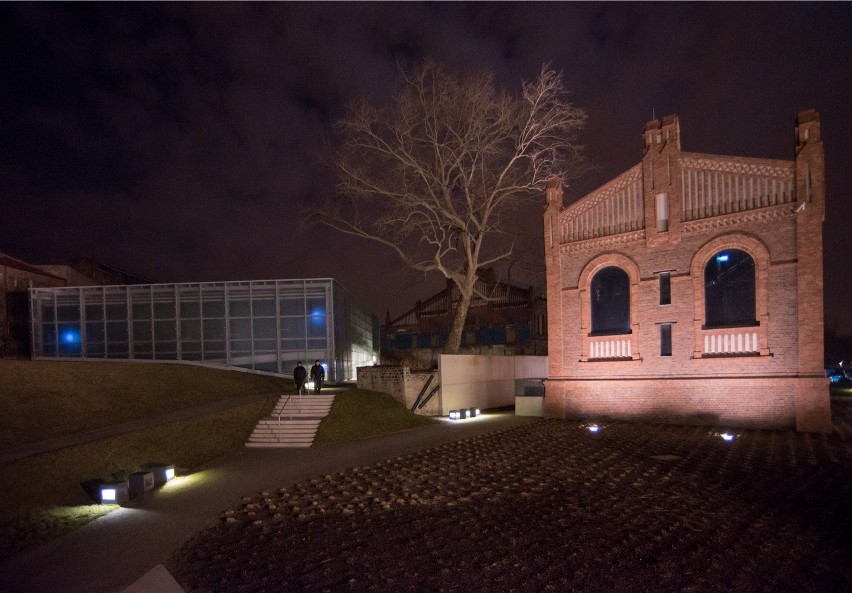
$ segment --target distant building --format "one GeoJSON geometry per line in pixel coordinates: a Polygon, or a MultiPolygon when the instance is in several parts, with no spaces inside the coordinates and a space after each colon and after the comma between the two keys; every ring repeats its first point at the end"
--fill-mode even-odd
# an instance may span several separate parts
{"type": "Polygon", "coordinates": [[[103,264],[91,258],[76,258],[68,265],[34,265],[13,257],[0,253],[0,287],[3,291],[0,295],[0,356],[28,356],[30,352],[30,326],[28,288],[49,287],[108,285],[124,283],[151,283],[147,279],[124,272],[103,264]]]}
{"type": "Polygon", "coordinates": [[[34,288],[30,290],[32,318],[32,356],[38,359],[115,359],[201,362],[290,375],[298,360],[305,363],[320,359],[326,366],[329,381],[355,380],[357,367],[376,363],[378,321],[359,307],[350,293],[334,279],[311,279],[102,286],[71,288],[34,288]]]}
{"type": "Polygon", "coordinates": [[[565,209],[562,205],[562,191],[558,184],[548,186],[544,219],[549,329],[549,368],[544,412],[548,417],[627,418],[734,426],[793,427],[803,431],[831,431],[828,383],[823,370],[823,299],[822,226],[825,209],[824,155],[818,114],[812,110],[799,113],[795,131],[795,160],[774,160],[682,152],[678,117],[668,116],[644,126],[643,161],[565,209]]]}
{"type": "MultiPolygon", "coordinates": [[[[461,344],[461,352],[472,354],[516,354],[541,355],[547,353],[547,320],[546,301],[530,287],[520,287],[497,281],[492,270],[484,270],[476,288],[489,298],[474,297],[469,308],[461,344]]],[[[415,368],[431,368],[436,364],[437,356],[445,346],[449,329],[459,300],[459,293],[453,281],[448,281],[446,288],[392,321],[389,317],[382,329],[382,362],[403,364],[415,368]]]]}

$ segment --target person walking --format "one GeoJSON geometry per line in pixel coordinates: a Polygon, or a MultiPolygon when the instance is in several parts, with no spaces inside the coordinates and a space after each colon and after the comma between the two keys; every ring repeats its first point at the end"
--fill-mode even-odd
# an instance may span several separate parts
{"type": "Polygon", "coordinates": [[[325,377],[325,371],[319,360],[316,360],[310,371],[310,376],[314,383],[314,392],[319,393],[323,382],[325,377]]]}
{"type": "Polygon", "coordinates": [[[293,375],[297,391],[301,396],[301,392],[306,380],[307,376],[307,371],[300,360],[294,370],[293,375]]]}

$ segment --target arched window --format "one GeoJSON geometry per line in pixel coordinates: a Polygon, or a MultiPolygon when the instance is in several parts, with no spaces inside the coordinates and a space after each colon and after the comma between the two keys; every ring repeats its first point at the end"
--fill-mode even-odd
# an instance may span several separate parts
{"type": "Polygon", "coordinates": [[[704,271],[705,327],[743,326],[756,325],[755,263],[751,256],[744,251],[736,249],[727,249],[714,254],[707,263],[704,271]]]}
{"type": "Polygon", "coordinates": [[[591,334],[596,335],[621,334],[630,333],[630,286],[628,274],[619,267],[609,266],[598,271],[592,279],[590,287],[591,299],[591,334]]]}

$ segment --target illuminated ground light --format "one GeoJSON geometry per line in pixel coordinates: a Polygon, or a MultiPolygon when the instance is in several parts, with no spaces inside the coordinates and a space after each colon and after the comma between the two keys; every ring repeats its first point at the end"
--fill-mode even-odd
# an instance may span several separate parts
{"type": "Polygon", "coordinates": [[[452,420],[461,420],[465,419],[474,418],[481,414],[481,410],[478,408],[464,408],[466,409],[455,410],[451,410],[448,417],[452,420]]]}
{"type": "Polygon", "coordinates": [[[175,477],[175,466],[172,464],[157,464],[148,466],[146,470],[153,473],[155,486],[162,486],[175,477]]]}
{"type": "Polygon", "coordinates": [[[99,499],[101,504],[123,504],[129,500],[129,486],[127,481],[117,481],[113,482],[105,482],[100,485],[99,490],[99,499]]]}
{"type": "Polygon", "coordinates": [[[592,433],[597,433],[602,430],[603,426],[597,423],[590,422],[588,423],[581,424],[581,427],[587,430],[592,433]]]}
{"type": "Polygon", "coordinates": [[[736,435],[732,433],[726,432],[722,432],[724,433],[719,433],[718,437],[719,436],[721,437],[723,441],[727,442],[731,442],[735,440],[736,435]]]}

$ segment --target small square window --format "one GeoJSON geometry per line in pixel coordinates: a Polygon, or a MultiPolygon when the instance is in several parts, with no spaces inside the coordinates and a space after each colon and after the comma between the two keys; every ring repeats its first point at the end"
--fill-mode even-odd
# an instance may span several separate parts
{"type": "Polygon", "coordinates": [[[671,302],[671,295],[670,272],[663,272],[659,274],[660,305],[669,305],[671,302]]]}
{"type": "Polygon", "coordinates": [[[660,325],[660,356],[672,356],[672,327],[669,323],[660,325]]]}

